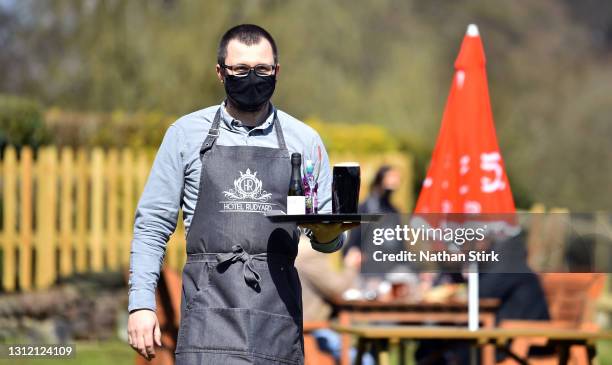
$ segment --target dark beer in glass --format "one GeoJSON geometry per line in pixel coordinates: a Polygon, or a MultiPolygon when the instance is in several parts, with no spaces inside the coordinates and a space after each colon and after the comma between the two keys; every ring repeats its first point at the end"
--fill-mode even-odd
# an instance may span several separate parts
{"type": "Polygon", "coordinates": [[[333,213],[346,214],[357,213],[358,209],[360,184],[360,165],[356,162],[345,162],[345,163],[334,164],[333,170],[332,193],[332,209],[333,213]]]}

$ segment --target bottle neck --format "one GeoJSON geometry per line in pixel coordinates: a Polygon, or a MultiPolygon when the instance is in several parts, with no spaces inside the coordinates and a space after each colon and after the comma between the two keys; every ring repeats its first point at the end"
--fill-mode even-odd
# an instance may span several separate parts
{"type": "Polygon", "coordinates": [[[292,171],[291,178],[294,179],[298,179],[301,177],[300,166],[299,164],[292,164],[292,171]]]}

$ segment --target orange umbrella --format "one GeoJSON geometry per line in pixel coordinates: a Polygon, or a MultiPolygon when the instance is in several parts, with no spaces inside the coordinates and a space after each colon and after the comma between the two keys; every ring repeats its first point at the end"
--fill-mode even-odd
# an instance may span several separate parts
{"type": "MultiPolygon", "coordinates": [[[[468,28],[455,63],[455,72],[443,117],[442,123],[428,171],[414,213],[508,213],[512,216],[515,211],[514,202],[496,136],[491,108],[485,67],[486,61],[482,42],[476,25],[472,24],[468,28]]],[[[468,275],[468,325],[471,330],[478,329],[478,274],[474,264],[468,275]]],[[[513,225],[513,217],[504,217],[501,220],[513,225]]],[[[429,223],[434,224],[430,217],[429,223]]]]}
{"type": "Polygon", "coordinates": [[[514,202],[497,141],[491,109],[485,66],[485,54],[477,26],[472,24],[468,28],[455,63],[455,72],[443,117],[442,123],[428,171],[414,213],[515,213],[514,202]]]}

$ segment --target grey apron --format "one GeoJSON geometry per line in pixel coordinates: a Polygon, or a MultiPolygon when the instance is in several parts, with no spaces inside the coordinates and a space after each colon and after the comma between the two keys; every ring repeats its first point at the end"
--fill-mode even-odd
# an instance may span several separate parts
{"type": "Polygon", "coordinates": [[[221,146],[215,143],[220,131],[220,109],[199,151],[202,165],[198,198],[193,218],[187,237],[187,260],[182,273],[183,287],[181,307],[181,318],[175,355],[177,365],[232,364],[303,364],[303,335],[301,286],[294,264],[300,233],[294,223],[273,224],[265,217],[264,212],[273,209],[285,210],[291,170],[290,160],[280,123],[275,112],[273,124],[280,148],[249,146],[221,146]]]}

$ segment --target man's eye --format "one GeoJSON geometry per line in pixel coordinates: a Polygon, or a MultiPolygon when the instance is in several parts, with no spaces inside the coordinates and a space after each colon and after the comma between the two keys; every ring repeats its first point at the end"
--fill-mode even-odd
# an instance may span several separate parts
{"type": "Polygon", "coordinates": [[[239,66],[234,68],[234,72],[239,74],[248,73],[249,71],[249,67],[239,66]]]}
{"type": "Polygon", "coordinates": [[[272,73],[273,69],[271,66],[267,65],[258,65],[255,69],[256,73],[261,74],[268,74],[272,73]]]}

